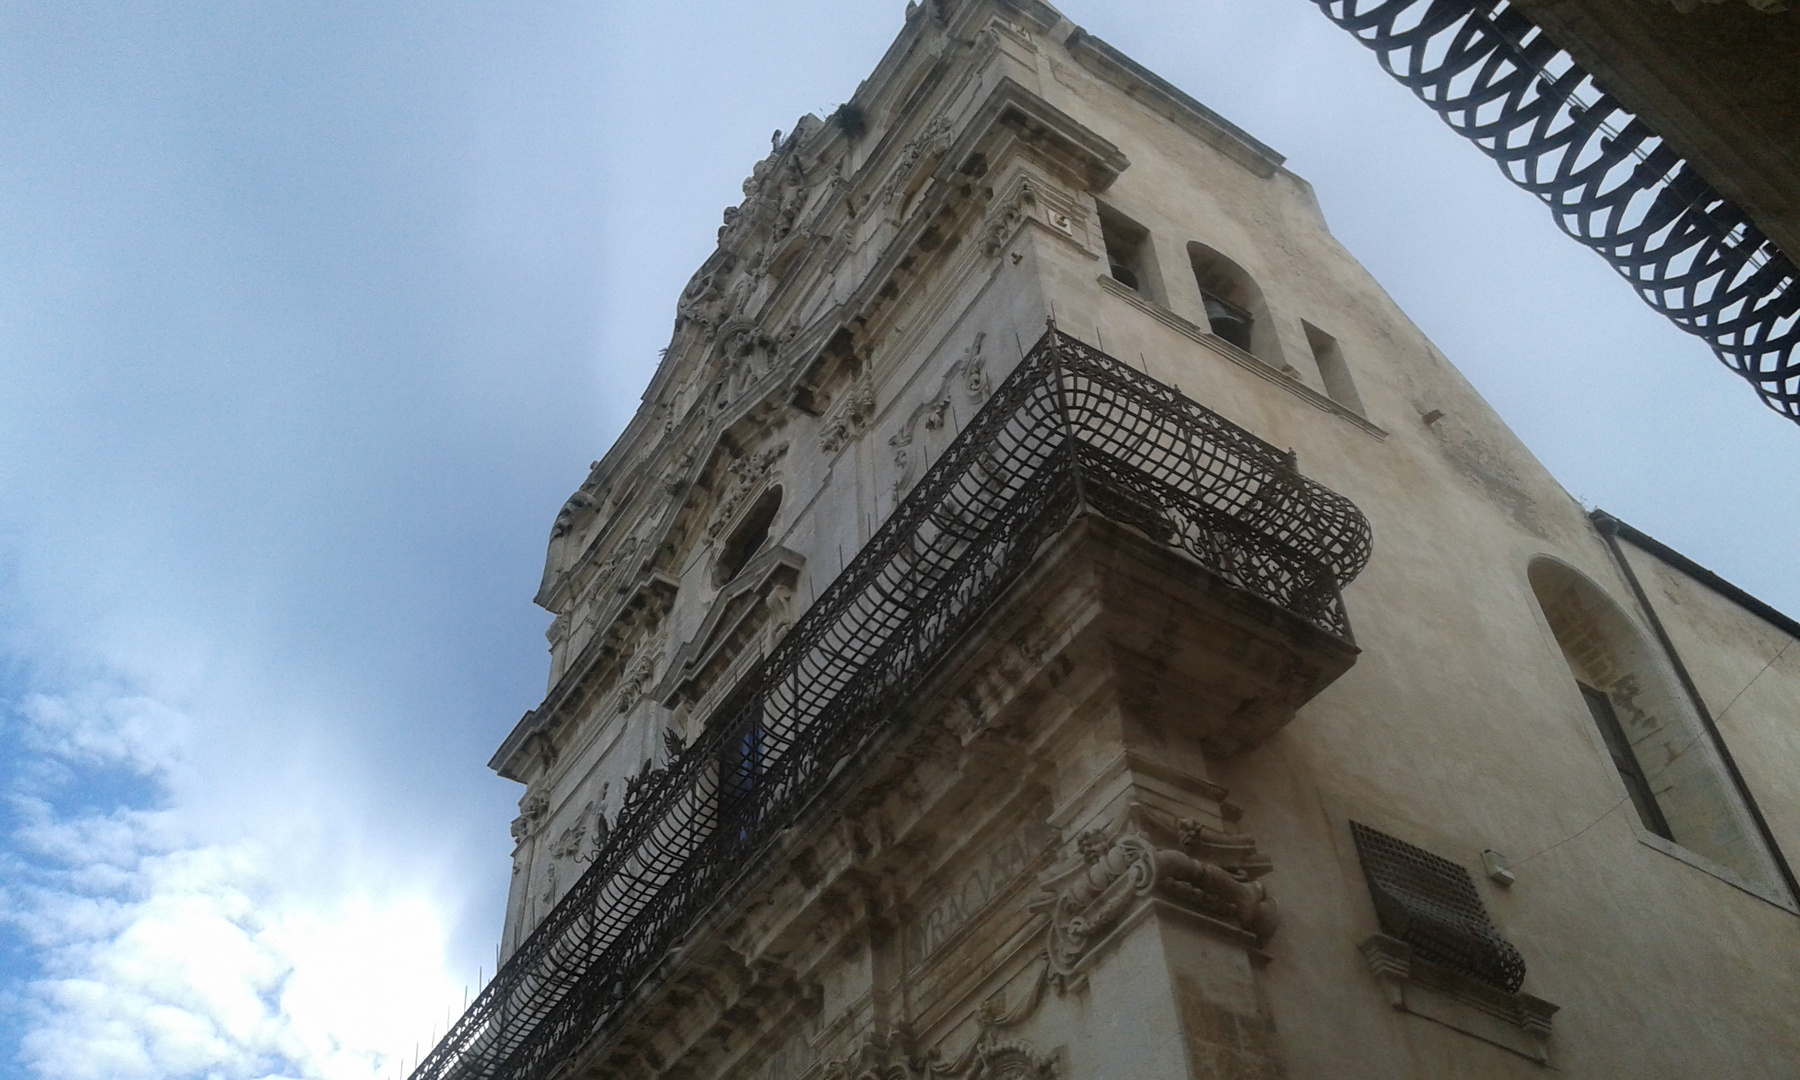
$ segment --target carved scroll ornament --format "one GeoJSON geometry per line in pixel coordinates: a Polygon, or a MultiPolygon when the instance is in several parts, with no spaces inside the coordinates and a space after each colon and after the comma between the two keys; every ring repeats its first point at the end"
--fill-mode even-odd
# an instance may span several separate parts
{"type": "Polygon", "coordinates": [[[1052,878],[1046,885],[1047,897],[1039,904],[1050,916],[1049,954],[1052,971],[1058,978],[1074,975],[1091,948],[1110,931],[1139,899],[1155,894],[1247,933],[1260,945],[1274,935],[1279,919],[1276,902],[1257,879],[1271,869],[1268,859],[1256,852],[1252,837],[1223,833],[1197,822],[1181,821],[1178,848],[1160,847],[1142,832],[1126,831],[1112,840],[1097,832],[1082,833],[1077,842],[1083,863],[1052,878]]]}

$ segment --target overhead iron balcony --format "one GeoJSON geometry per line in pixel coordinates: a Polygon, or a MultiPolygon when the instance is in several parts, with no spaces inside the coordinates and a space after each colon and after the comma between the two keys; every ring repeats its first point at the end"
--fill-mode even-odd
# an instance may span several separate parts
{"type": "Polygon", "coordinates": [[[614,1025],[641,984],[715,906],[736,895],[767,866],[784,830],[800,823],[834,784],[864,765],[942,663],[1070,525],[1090,514],[1127,527],[1154,544],[1183,553],[1212,577],[1348,645],[1351,634],[1340,591],[1367,563],[1372,546],[1368,522],[1351,501],[1298,474],[1294,458],[1144,374],[1051,327],[852,561],[712,716],[696,742],[674,750],[666,767],[638,777],[594,862],[415,1071],[415,1080],[521,1078],[542,1075],[614,1025]]]}
{"type": "Polygon", "coordinates": [[[1724,364],[1752,385],[1766,405],[1800,424],[1800,284],[1791,252],[1784,252],[1741,208],[1715,190],[1680,154],[1526,17],[1511,0],[1313,0],[1325,15],[1378,55],[1380,65],[1499,165],[1509,179],[1544,202],[1563,231],[1606,259],[1646,302],[1679,328],[1704,340],[1724,364]]]}

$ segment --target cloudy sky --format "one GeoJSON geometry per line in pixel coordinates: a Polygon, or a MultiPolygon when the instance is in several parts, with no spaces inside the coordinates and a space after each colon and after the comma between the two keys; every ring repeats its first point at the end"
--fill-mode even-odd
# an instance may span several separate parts
{"type": "MultiPolygon", "coordinates": [[[[396,1076],[494,962],[517,789],[484,768],[494,745],[543,692],[545,615],[530,604],[552,515],[626,421],[672,324],[673,301],[773,130],[846,99],[901,25],[901,0],[751,3],[95,4],[0,1],[0,849],[0,1074],[65,1078],[396,1076]]],[[[1070,0],[1067,13],[1277,148],[1315,185],[1334,229],[1577,496],[1614,512],[1786,610],[1800,612],[1800,579],[1785,567],[1800,529],[1800,431],[1765,409],[1695,341],[1668,327],[1303,0],[1070,0]]]]}

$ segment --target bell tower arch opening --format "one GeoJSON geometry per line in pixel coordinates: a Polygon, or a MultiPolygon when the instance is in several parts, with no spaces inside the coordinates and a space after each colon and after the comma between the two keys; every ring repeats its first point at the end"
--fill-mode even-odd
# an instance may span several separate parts
{"type": "Polygon", "coordinates": [[[1211,333],[1278,369],[1286,366],[1262,290],[1239,264],[1205,244],[1193,240],[1186,246],[1211,333]]]}

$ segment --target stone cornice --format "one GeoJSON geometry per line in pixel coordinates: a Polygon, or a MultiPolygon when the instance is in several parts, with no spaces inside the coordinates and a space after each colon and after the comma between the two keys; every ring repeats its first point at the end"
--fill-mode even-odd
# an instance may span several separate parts
{"type": "Polygon", "coordinates": [[[1116,85],[1128,95],[1143,101],[1259,176],[1270,177],[1283,166],[1285,158],[1231,122],[1105,42],[1077,27],[1065,43],[1065,47],[1084,68],[1116,85]]]}

